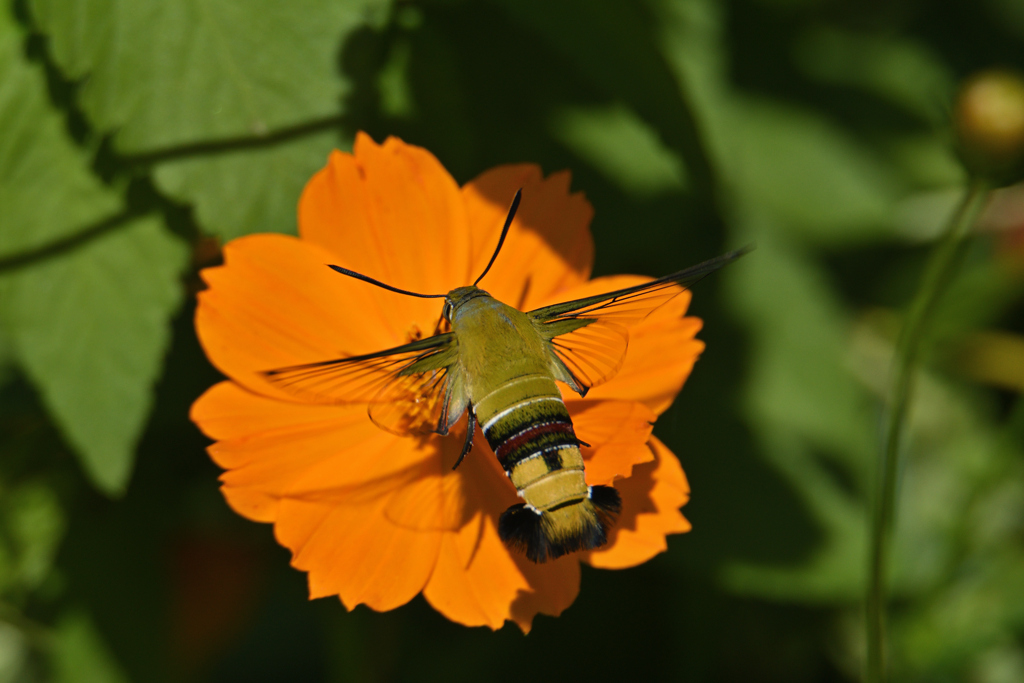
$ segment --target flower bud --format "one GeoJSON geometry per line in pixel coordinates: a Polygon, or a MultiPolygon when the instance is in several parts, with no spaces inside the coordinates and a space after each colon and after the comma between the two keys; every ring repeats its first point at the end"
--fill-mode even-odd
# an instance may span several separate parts
{"type": "Polygon", "coordinates": [[[990,70],[976,74],[966,82],[959,93],[956,105],[956,123],[960,146],[965,161],[971,171],[987,175],[1003,175],[1020,161],[1024,153],[1024,82],[1018,74],[1003,70],[990,70]]]}

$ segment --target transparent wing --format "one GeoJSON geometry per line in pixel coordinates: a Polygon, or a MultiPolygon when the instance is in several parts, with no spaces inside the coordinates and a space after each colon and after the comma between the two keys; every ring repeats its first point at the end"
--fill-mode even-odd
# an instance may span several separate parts
{"type": "Polygon", "coordinates": [[[605,382],[617,373],[623,364],[629,340],[628,330],[623,326],[612,321],[596,320],[587,325],[550,339],[549,343],[552,351],[561,361],[576,383],[576,390],[591,388],[605,382]]]}
{"type": "Polygon", "coordinates": [[[453,333],[445,333],[375,353],[269,370],[262,373],[267,380],[294,395],[321,403],[341,404],[350,403],[368,403],[370,417],[381,428],[397,434],[423,433],[438,430],[446,431],[446,423],[439,422],[447,395],[450,368],[456,357],[453,333]]]}
{"type": "Polygon", "coordinates": [[[750,251],[748,247],[743,249],[731,252],[686,269],[643,284],[581,299],[561,303],[534,310],[527,314],[536,322],[543,324],[569,319],[578,320],[586,318],[614,321],[624,325],[630,325],[646,317],[654,310],[693,285],[704,277],[750,251]]]}
{"type": "Polygon", "coordinates": [[[537,309],[527,314],[551,345],[551,350],[564,370],[563,379],[582,395],[590,388],[607,381],[617,373],[624,360],[629,338],[628,327],[644,319],[652,312],[712,272],[748,252],[749,247],[729,253],[648,283],[537,309]]]}
{"type": "Polygon", "coordinates": [[[269,370],[262,373],[267,380],[290,393],[324,403],[352,403],[385,402],[401,399],[407,395],[407,383],[392,381],[400,376],[418,374],[445,367],[453,361],[453,333],[444,333],[379,352],[269,370]]]}
{"type": "Polygon", "coordinates": [[[434,432],[447,432],[447,424],[442,422],[442,417],[446,415],[445,406],[448,395],[448,369],[440,369],[427,372],[394,377],[382,391],[392,396],[393,400],[372,402],[368,408],[368,413],[372,421],[380,428],[401,436],[434,432]]]}

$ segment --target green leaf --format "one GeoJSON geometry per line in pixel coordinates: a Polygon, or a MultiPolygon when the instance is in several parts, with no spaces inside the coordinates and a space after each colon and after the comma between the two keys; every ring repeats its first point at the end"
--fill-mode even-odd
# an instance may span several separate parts
{"type": "MultiPolygon", "coordinates": [[[[15,361],[11,341],[7,330],[0,326],[0,389],[15,377],[15,361]]],[[[3,301],[5,294],[5,286],[0,278],[0,301],[3,301]]]]}
{"type": "Polygon", "coordinates": [[[722,206],[740,201],[752,211],[774,219],[776,229],[809,241],[831,246],[891,238],[897,201],[905,192],[899,170],[878,153],[814,110],[739,94],[732,86],[722,43],[728,40],[721,4],[704,0],[659,3],[659,45],[680,83],[685,86],[718,175],[731,196],[719,200],[722,206]]]}
{"type": "Polygon", "coordinates": [[[271,145],[264,140],[273,131],[340,116],[350,85],[338,64],[344,39],[359,27],[379,23],[390,7],[388,0],[341,2],[330,0],[217,0],[202,2],[179,0],[155,3],[123,3],[112,0],[33,0],[31,9],[36,23],[50,39],[53,57],[69,80],[82,80],[79,103],[97,131],[113,134],[114,149],[128,155],[156,153],[158,167],[154,178],[161,191],[196,206],[203,229],[227,238],[260,230],[294,232],[296,203],[304,181],[325,162],[338,137],[324,132],[271,145]],[[175,146],[238,140],[232,152],[193,149],[185,160],[174,155],[175,146]]]}
{"type": "Polygon", "coordinates": [[[790,600],[826,601],[855,599],[860,595],[865,568],[866,519],[865,492],[869,488],[875,429],[869,396],[846,366],[849,322],[834,291],[814,261],[771,233],[777,226],[764,219],[757,233],[758,248],[741,268],[726,274],[730,299],[751,330],[752,349],[751,374],[747,390],[746,411],[767,459],[790,481],[825,533],[822,542],[804,562],[784,567],[735,562],[725,569],[725,580],[734,590],[790,600]]]}
{"type": "Polygon", "coordinates": [[[776,216],[780,228],[817,243],[831,245],[876,240],[891,234],[896,203],[901,194],[899,179],[884,163],[839,128],[811,112],[756,100],[736,101],[732,109],[732,134],[726,155],[729,178],[743,200],[776,216]]]}
{"type": "MultiPolygon", "coordinates": [[[[1021,451],[1020,402],[1003,435],[987,417],[985,403],[977,401],[959,385],[946,385],[926,375],[918,386],[913,439],[903,480],[901,511],[895,542],[896,560],[917,570],[905,587],[917,600],[905,602],[894,616],[892,634],[902,667],[915,672],[918,680],[939,680],[941,671],[964,671],[949,680],[1020,680],[1020,676],[984,677],[970,671],[994,655],[998,659],[1014,653],[1005,651],[1024,627],[1024,558],[1019,541],[1024,524],[1024,459],[1021,451]]],[[[1019,645],[1014,649],[1020,662],[1019,645]]]]}
{"type": "MultiPolygon", "coordinates": [[[[877,403],[889,389],[894,340],[872,316],[853,320],[813,257],[780,236],[771,220],[747,223],[759,246],[743,267],[724,273],[735,310],[749,327],[752,351],[746,407],[749,420],[766,458],[790,482],[823,531],[821,542],[804,560],[783,565],[736,561],[724,567],[723,580],[735,592],[813,604],[860,601],[864,588],[867,515],[880,446],[877,403]]],[[[988,598],[1019,577],[1019,552],[1005,556],[1022,526],[1020,434],[1005,439],[1013,447],[1001,448],[983,402],[960,385],[923,372],[916,380],[891,563],[892,594],[916,601],[921,611],[902,620],[907,639],[919,639],[917,669],[953,655],[957,641],[961,658],[998,642],[997,632],[1022,622],[1020,609],[1003,609],[1003,602],[988,598]],[[945,645],[931,646],[937,623],[958,629],[945,645]],[[967,632],[973,634],[970,647],[963,646],[967,632]],[[1001,562],[1000,577],[990,575],[1001,562]],[[964,595],[976,591],[978,601],[964,595]]],[[[984,282],[989,297],[997,298],[998,283],[984,282]]]]}
{"type": "Polygon", "coordinates": [[[139,152],[185,144],[248,135],[261,136],[273,130],[337,114],[348,84],[339,76],[338,58],[342,40],[347,33],[373,19],[388,6],[380,0],[346,3],[327,0],[172,0],[157,3],[121,2],[114,0],[34,0],[31,5],[34,19],[50,39],[54,58],[70,79],[83,80],[79,102],[95,126],[104,131],[116,130],[115,145],[121,152],[139,152]]]}
{"type": "Polygon", "coordinates": [[[7,576],[0,576],[0,588],[22,591],[31,590],[39,586],[48,576],[60,542],[64,533],[64,517],[55,493],[42,482],[29,482],[9,492],[5,491],[1,511],[4,538],[9,540],[11,547],[7,552],[7,561],[0,564],[7,576]]]}
{"type": "Polygon", "coordinates": [[[551,4],[542,0],[495,0],[517,21],[533,30],[556,49],[562,51],[589,83],[612,100],[623,101],[653,128],[667,147],[677,153],[685,165],[694,195],[702,198],[713,182],[709,159],[698,131],[688,94],[657,44],[658,22],[643,3],[612,2],[607,0],[572,0],[551,4]]]}
{"type": "Polygon", "coordinates": [[[806,74],[823,82],[861,88],[887,99],[924,120],[940,126],[946,122],[948,104],[954,92],[954,80],[948,69],[926,45],[903,36],[895,37],[845,31],[833,28],[815,27],[804,32],[796,41],[794,52],[795,61],[806,74]]]}
{"type": "MultiPolygon", "coordinates": [[[[0,322],[15,361],[26,371],[95,484],[108,493],[122,492],[130,472],[135,444],[144,425],[152,401],[151,386],[156,379],[169,334],[167,322],[180,303],[181,289],[177,279],[185,258],[183,246],[150,217],[119,225],[46,259],[0,270],[0,322]]],[[[75,235],[121,211],[121,198],[90,175],[87,156],[71,142],[57,113],[48,104],[43,73],[23,60],[20,31],[9,15],[0,12],[0,124],[11,125],[17,134],[0,136],[0,196],[4,201],[4,230],[0,231],[0,253],[9,257],[75,235]]]]}
{"type": "Polygon", "coordinates": [[[181,201],[193,203],[199,224],[226,240],[253,232],[297,232],[297,203],[302,190],[312,175],[326,164],[330,151],[338,147],[338,135],[333,132],[323,132],[287,143],[265,148],[223,153],[211,157],[186,159],[161,164],[155,170],[155,182],[167,194],[181,201]]]}
{"type": "Polygon", "coordinates": [[[49,259],[12,276],[5,314],[17,356],[78,455],[94,484],[110,494],[122,493],[130,475],[135,447],[153,401],[152,386],[158,377],[169,339],[168,321],[181,303],[182,291],[178,276],[185,263],[186,251],[180,241],[167,233],[158,219],[137,219],[85,244],[72,252],[49,259]]]}
{"type": "Polygon", "coordinates": [[[0,620],[0,683],[16,683],[30,679],[26,677],[26,671],[30,655],[28,640],[22,632],[12,624],[0,620]]]}
{"type": "Polygon", "coordinates": [[[88,614],[83,611],[76,610],[62,616],[57,626],[52,651],[52,663],[55,683],[127,683],[127,678],[108,649],[88,614]]]}
{"type": "Polygon", "coordinates": [[[119,197],[105,188],[89,171],[87,158],[72,144],[62,118],[49,104],[44,76],[41,70],[25,61],[22,53],[24,37],[5,7],[0,13],[0,131],[0,206],[3,210],[0,238],[0,259],[41,247],[68,236],[118,211],[120,207],[119,197]]]}
{"type": "Polygon", "coordinates": [[[621,106],[595,108],[566,108],[556,112],[550,124],[554,135],[623,189],[641,198],[682,190],[685,186],[685,170],[679,158],[664,146],[654,131],[631,111],[621,106]]]}
{"type": "Polygon", "coordinates": [[[813,260],[790,245],[762,233],[757,236],[758,247],[730,282],[732,297],[744,317],[757,331],[753,351],[758,360],[753,367],[750,379],[749,407],[758,418],[795,432],[812,441],[816,447],[845,457],[850,464],[859,464],[874,448],[874,426],[863,388],[859,386],[845,359],[848,352],[851,322],[838,297],[820,268],[813,260]]]}

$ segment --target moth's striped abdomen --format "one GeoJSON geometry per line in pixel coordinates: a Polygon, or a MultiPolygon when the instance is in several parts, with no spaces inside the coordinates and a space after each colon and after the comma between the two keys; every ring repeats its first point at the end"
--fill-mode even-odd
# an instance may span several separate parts
{"type": "Polygon", "coordinates": [[[498,531],[505,542],[525,552],[529,559],[539,562],[558,557],[572,551],[592,549],[603,545],[620,506],[618,494],[612,487],[588,487],[585,481],[583,460],[571,420],[554,380],[544,374],[529,374],[510,380],[488,394],[474,408],[489,444],[520,495],[527,502],[510,507],[502,516],[498,531]]]}

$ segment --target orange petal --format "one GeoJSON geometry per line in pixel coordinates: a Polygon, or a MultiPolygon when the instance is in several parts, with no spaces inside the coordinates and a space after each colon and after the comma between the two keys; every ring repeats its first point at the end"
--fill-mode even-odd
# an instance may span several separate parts
{"type": "Polygon", "coordinates": [[[438,564],[423,594],[433,606],[452,620],[468,625],[486,625],[496,630],[507,620],[514,620],[525,632],[529,630],[534,616],[538,613],[557,615],[571,604],[579,590],[578,558],[570,556],[540,566],[510,552],[497,536],[497,519],[508,506],[520,502],[489,448],[469,453],[460,470],[469,465],[464,478],[467,502],[470,508],[485,511],[456,534],[446,534],[438,564]]]}
{"type": "Polygon", "coordinates": [[[407,342],[410,329],[417,322],[434,327],[440,304],[377,290],[367,293],[365,284],[336,274],[325,266],[333,257],[321,248],[284,235],[256,235],[236,240],[225,246],[225,265],[202,271],[209,289],[200,293],[195,325],[201,343],[212,363],[222,372],[253,391],[291,401],[297,398],[265,380],[259,372],[286,366],[376,351],[407,342]],[[393,318],[392,298],[416,302],[419,317],[393,318]]]}
{"type": "Polygon", "coordinates": [[[483,437],[478,430],[474,448],[457,470],[468,509],[477,511],[470,522],[454,533],[445,533],[440,559],[423,594],[433,606],[452,620],[471,626],[486,625],[495,630],[511,617],[511,605],[521,592],[529,590],[529,584],[497,534],[497,520],[505,509],[519,501],[514,488],[505,475],[483,437]]]}
{"type": "MultiPolygon", "coordinates": [[[[208,437],[222,440],[243,439],[253,433],[308,426],[314,428],[325,423],[335,426],[339,417],[351,413],[352,407],[336,406],[312,406],[279,402],[248,392],[232,382],[221,382],[205,392],[191,407],[190,417],[208,437]]],[[[259,522],[273,522],[277,517],[278,496],[248,485],[243,480],[237,488],[229,484],[222,485],[222,491],[230,506],[242,516],[259,522]]],[[[219,451],[220,444],[208,447],[212,458],[224,468],[235,465],[228,451],[222,457],[219,451]]],[[[259,463],[244,455],[237,463],[241,466],[250,463],[258,468],[259,463]]],[[[278,473],[271,470],[256,480],[274,479],[278,473]]],[[[285,467],[286,474],[290,473],[290,467],[285,467]]]]}
{"type": "Polygon", "coordinates": [[[275,401],[268,401],[266,397],[247,391],[232,381],[223,381],[210,388],[192,404],[189,417],[210,439],[229,440],[244,437],[254,433],[306,424],[314,424],[332,421],[350,413],[352,406],[326,405],[308,405],[275,401]]]}
{"type": "Polygon", "coordinates": [[[578,437],[589,445],[582,450],[586,465],[586,480],[589,485],[611,485],[615,479],[630,477],[634,465],[653,460],[653,456],[647,444],[656,415],[641,403],[633,401],[577,400],[566,401],[578,437]]]}
{"type": "Polygon", "coordinates": [[[230,382],[224,382],[207,391],[193,406],[192,417],[206,433],[222,439],[208,448],[212,459],[227,470],[221,477],[226,498],[240,514],[262,521],[275,521],[276,500],[284,498],[323,503],[335,501],[341,504],[386,499],[385,515],[392,524],[416,530],[458,527],[465,513],[459,489],[452,487],[441,460],[441,438],[399,438],[378,428],[367,418],[364,406],[306,406],[285,403],[249,392],[230,382]]]}
{"type": "Polygon", "coordinates": [[[694,317],[669,317],[660,310],[630,330],[630,344],[624,364],[617,375],[605,384],[594,388],[587,398],[594,400],[615,398],[642,402],[657,415],[666,411],[682,388],[705,344],[694,337],[702,326],[702,321],[694,317]]]}
{"type": "Polygon", "coordinates": [[[462,188],[471,235],[472,278],[476,278],[484,269],[494,250],[514,194],[520,188],[523,192],[521,204],[501,252],[487,276],[479,285],[501,301],[524,310],[535,308],[538,301],[583,283],[590,276],[595,247],[588,227],[594,211],[581,193],[569,194],[570,174],[563,171],[544,178],[539,167],[529,164],[501,166],[483,173],[462,188]]]}
{"type": "Polygon", "coordinates": [[[532,626],[532,620],[537,613],[558,616],[572,604],[579,592],[580,582],[579,556],[574,554],[541,564],[536,564],[517,554],[513,558],[529,583],[530,589],[519,594],[511,607],[511,616],[524,633],[528,633],[532,626]]]}
{"type": "MultiPolygon", "coordinates": [[[[416,438],[401,438],[383,431],[370,422],[363,406],[335,406],[333,419],[316,422],[304,421],[291,425],[256,431],[238,439],[224,439],[208,447],[211,457],[228,471],[222,478],[230,485],[256,487],[282,495],[297,495],[359,485],[365,486],[389,477],[396,477],[429,459],[439,460],[435,445],[416,438]]],[[[238,389],[236,396],[255,408],[254,413],[273,411],[278,402],[238,389]]]]}
{"type": "Polygon", "coordinates": [[[424,596],[433,607],[450,619],[467,626],[487,626],[497,631],[510,617],[510,607],[519,594],[529,590],[529,585],[499,537],[492,516],[480,514],[458,532],[445,534],[437,564],[424,591],[424,596]]]}
{"type": "MultiPolygon", "coordinates": [[[[369,436],[383,435],[383,450],[345,448],[346,438],[361,428],[340,428],[340,420],[287,427],[278,422],[268,431],[210,446],[211,453],[220,464],[231,467],[223,476],[225,497],[238,513],[260,521],[274,521],[277,540],[295,553],[294,566],[308,572],[312,598],[338,593],[349,608],[361,602],[381,611],[402,605],[422,589],[437,557],[441,532],[407,528],[390,521],[387,509],[393,493],[403,491],[404,480],[378,481],[362,486],[352,486],[352,480],[368,469],[384,470],[401,466],[401,456],[416,453],[405,442],[374,427],[362,414],[361,421],[370,425],[369,436]],[[338,441],[344,443],[340,450],[334,447],[338,441]]],[[[201,417],[217,413],[214,400],[229,397],[270,414],[278,403],[225,383],[218,386],[213,399],[201,399],[194,413],[201,417]]],[[[438,506],[422,505],[419,515],[440,515],[438,506]]],[[[405,467],[415,481],[422,481],[414,463],[405,467]]],[[[351,408],[334,407],[337,411],[354,412],[351,408]]]]}
{"type": "MultiPolygon", "coordinates": [[[[487,443],[478,426],[474,440],[474,447],[456,471],[463,490],[462,494],[471,510],[483,512],[496,519],[510,506],[520,501],[513,486],[487,443]]],[[[455,462],[450,454],[446,463],[449,468],[455,462]]]]}
{"type": "Polygon", "coordinates": [[[442,532],[426,532],[403,529],[385,521],[382,501],[364,505],[310,502],[287,499],[281,502],[275,532],[277,540],[293,552],[292,566],[308,573],[310,597],[314,598],[337,594],[349,610],[362,603],[378,611],[389,610],[406,603],[423,589],[437,561],[442,532]]]}
{"type": "MultiPolygon", "coordinates": [[[[607,382],[594,388],[588,394],[585,400],[606,399],[632,400],[642,402],[659,415],[669,407],[690,373],[697,358],[704,348],[704,343],[694,338],[703,323],[696,317],[683,317],[691,299],[690,291],[684,291],[677,296],[655,309],[644,320],[629,326],[629,344],[624,362],[618,373],[607,382]]],[[[586,297],[647,282],[651,278],[621,275],[597,278],[542,304],[547,305],[560,301],[586,297]]],[[[562,391],[567,399],[573,395],[562,391]]]]}
{"type": "Polygon", "coordinates": [[[652,436],[650,445],[655,457],[654,462],[636,466],[631,477],[616,484],[623,501],[623,509],[618,522],[613,529],[607,546],[581,555],[581,559],[598,568],[619,569],[638,565],[667,549],[666,535],[690,531],[691,525],[678,510],[689,500],[689,486],[676,456],[656,438],[652,436]]]}
{"type": "Polygon", "coordinates": [[[236,489],[222,484],[221,491],[230,507],[241,516],[256,522],[271,523],[278,518],[278,506],[280,499],[261,491],[244,488],[236,489]]]}
{"type": "MultiPolygon", "coordinates": [[[[330,250],[342,265],[399,288],[422,293],[447,293],[450,289],[470,283],[469,229],[464,204],[457,185],[448,172],[430,152],[392,137],[379,146],[365,132],[356,135],[353,154],[333,151],[326,166],[311,179],[300,198],[298,220],[302,238],[330,250]]],[[[362,284],[368,291],[373,286],[362,284]]]]}
{"type": "Polygon", "coordinates": [[[478,497],[472,495],[473,486],[489,483],[498,487],[487,497],[490,501],[499,500],[513,490],[510,483],[495,474],[492,467],[487,466],[486,458],[494,459],[493,454],[481,452],[480,444],[487,445],[479,431],[474,442],[477,447],[469,453],[456,471],[452,469],[463,447],[465,436],[464,421],[446,437],[432,436],[428,440],[438,455],[422,462],[414,476],[403,479],[400,487],[391,494],[385,513],[390,521],[406,528],[456,531],[467,525],[484,507],[478,497]],[[477,482],[481,477],[487,481],[477,482]]]}

